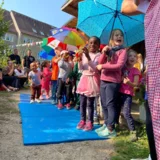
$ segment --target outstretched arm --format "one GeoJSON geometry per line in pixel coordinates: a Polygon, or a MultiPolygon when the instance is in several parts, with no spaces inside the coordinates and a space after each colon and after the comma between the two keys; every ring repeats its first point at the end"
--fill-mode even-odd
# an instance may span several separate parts
{"type": "Polygon", "coordinates": [[[138,6],[140,2],[140,0],[123,0],[122,7],[121,8],[121,12],[127,15],[133,16],[131,15],[143,14],[141,12],[137,10],[138,6]]]}

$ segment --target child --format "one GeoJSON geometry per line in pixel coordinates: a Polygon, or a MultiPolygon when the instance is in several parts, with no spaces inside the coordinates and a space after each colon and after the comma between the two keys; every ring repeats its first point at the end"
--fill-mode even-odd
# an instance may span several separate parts
{"type": "Polygon", "coordinates": [[[60,47],[56,47],[54,51],[55,51],[56,56],[53,57],[51,62],[52,68],[51,84],[52,88],[51,86],[52,98],[52,103],[53,105],[57,104],[57,100],[56,96],[57,88],[58,76],[59,70],[58,63],[60,59],[61,59],[60,54],[62,50],[62,48],[60,47]]]}
{"type": "Polygon", "coordinates": [[[70,101],[72,90],[71,82],[69,81],[69,77],[68,77],[69,75],[72,71],[72,67],[70,63],[68,61],[69,56],[69,52],[64,50],[61,53],[61,59],[58,63],[59,68],[58,83],[57,95],[58,101],[58,109],[62,109],[64,104],[64,100],[63,99],[65,94],[63,93],[66,93],[66,108],[69,109],[70,109],[70,101]]]}
{"type": "Polygon", "coordinates": [[[128,55],[127,62],[125,66],[122,71],[123,82],[122,82],[119,93],[117,103],[117,110],[118,114],[117,121],[118,121],[122,105],[123,107],[123,111],[122,112],[124,116],[124,117],[127,121],[130,132],[131,133],[130,136],[131,141],[133,142],[137,140],[136,132],[133,118],[131,114],[131,111],[132,97],[134,94],[134,87],[137,87],[139,82],[140,71],[136,68],[134,66],[135,62],[136,64],[137,57],[137,53],[133,50],[129,49],[127,53],[128,55]]]}
{"type": "Polygon", "coordinates": [[[127,57],[126,51],[122,45],[123,45],[124,39],[124,35],[122,31],[118,29],[112,30],[111,37],[109,42],[109,46],[105,46],[102,51],[102,53],[99,60],[99,64],[96,68],[101,71],[101,79],[100,90],[101,104],[103,109],[104,119],[104,125],[100,128],[96,130],[99,136],[104,137],[110,138],[116,136],[115,125],[115,120],[116,112],[115,107],[118,93],[121,81],[121,71],[126,61],[127,57]]]}
{"type": "Polygon", "coordinates": [[[39,71],[41,71],[41,66],[40,68],[41,64],[40,66],[40,61],[36,61],[37,69],[39,71]]]}
{"type": "Polygon", "coordinates": [[[41,102],[39,98],[41,94],[41,72],[37,70],[37,66],[35,62],[33,62],[30,64],[30,68],[31,70],[28,75],[29,80],[31,84],[31,98],[30,103],[34,103],[35,101],[39,103],[41,102]]]}
{"type": "Polygon", "coordinates": [[[160,101],[160,85],[159,81],[160,77],[159,70],[160,54],[160,45],[159,41],[160,33],[159,25],[160,19],[160,14],[159,10],[160,6],[160,1],[158,0],[139,0],[140,4],[136,4],[134,0],[124,0],[122,6],[122,12],[125,14],[133,15],[141,13],[145,13],[145,19],[144,23],[145,27],[145,38],[146,54],[146,58],[148,67],[147,72],[147,80],[148,98],[149,106],[147,118],[150,122],[145,125],[149,125],[149,127],[152,127],[151,122],[152,121],[154,134],[154,138],[151,132],[153,130],[147,130],[147,135],[149,140],[155,138],[156,152],[153,147],[154,143],[155,142],[150,143],[152,141],[149,141],[149,147],[153,149],[151,150],[150,151],[152,160],[160,159],[160,136],[159,132],[160,124],[160,111],[159,107],[160,101]],[[149,111],[150,113],[151,111],[151,117],[150,115],[149,111]],[[156,156],[157,153],[157,158],[156,156]]]}
{"type": "Polygon", "coordinates": [[[142,54],[137,54],[137,60],[134,66],[136,68],[140,71],[144,70],[143,69],[143,61],[142,54]]]}
{"type": "Polygon", "coordinates": [[[75,53],[74,60],[73,58],[74,66],[73,70],[72,72],[70,76],[70,77],[74,82],[74,91],[73,95],[74,93],[75,107],[73,107],[77,110],[81,109],[80,108],[80,98],[79,94],[76,93],[76,90],[82,74],[82,70],[79,70],[78,66],[78,62],[81,61],[82,53],[80,52],[81,53],[77,53],[79,52],[75,53]]]}
{"type": "Polygon", "coordinates": [[[99,96],[99,88],[100,74],[96,68],[97,63],[98,65],[98,60],[100,56],[99,50],[100,44],[100,39],[97,37],[91,37],[89,40],[88,46],[88,50],[85,46],[83,49],[82,61],[80,62],[79,63],[79,69],[82,70],[82,75],[80,79],[79,83],[77,87],[77,93],[80,94],[80,105],[81,121],[78,123],[77,128],[78,129],[82,129],[85,131],[89,131],[93,129],[93,125],[94,107],[94,101],[98,94],[99,96]],[[86,118],[87,110],[88,108],[88,121],[86,121],[86,118]]]}
{"type": "Polygon", "coordinates": [[[50,70],[50,62],[48,61],[44,61],[41,66],[42,75],[41,86],[41,95],[40,99],[43,99],[43,97],[42,97],[45,91],[46,95],[46,99],[48,99],[51,97],[49,96],[50,86],[51,76],[52,74],[50,70]]]}

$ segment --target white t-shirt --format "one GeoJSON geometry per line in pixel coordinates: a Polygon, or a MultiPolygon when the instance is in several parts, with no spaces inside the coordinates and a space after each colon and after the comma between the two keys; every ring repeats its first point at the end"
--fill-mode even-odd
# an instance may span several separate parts
{"type": "Polygon", "coordinates": [[[24,70],[21,70],[21,72],[18,70],[16,69],[14,70],[15,76],[25,76],[25,74],[24,70]]]}
{"type": "MultiPolygon", "coordinates": [[[[31,79],[35,86],[37,86],[41,84],[41,72],[39,71],[36,72],[30,71],[28,75],[31,79]]],[[[31,83],[31,85],[32,85],[32,84],[31,83]]]]}
{"type": "Polygon", "coordinates": [[[149,0],[141,0],[140,4],[138,6],[137,10],[145,14],[146,13],[149,6],[150,2],[149,0]]]}

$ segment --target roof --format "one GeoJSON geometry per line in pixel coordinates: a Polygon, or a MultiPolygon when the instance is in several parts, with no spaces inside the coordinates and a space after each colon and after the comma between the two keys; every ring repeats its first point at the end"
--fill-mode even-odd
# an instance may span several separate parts
{"type": "Polygon", "coordinates": [[[16,11],[10,11],[13,13],[16,20],[18,26],[21,32],[25,34],[30,35],[35,37],[40,38],[48,37],[50,34],[50,30],[55,28],[57,28],[46,23],[39,21],[27,16],[20,13],[14,12],[16,11]]]}
{"type": "Polygon", "coordinates": [[[4,20],[8,22],[9,22],[9,30],[7,31],[12,32],[17,34],[17,32],[14,25],[9,11],[5,10],[4,11],[4,20]]]}
{"type": "Polygon", "coordinates": [[[75,18],[70,19],[68,22],[63,25],[64,26],[71,28],[76,28],[77,24],[77,18],[73,17],[75,18]]]}
{"type": "Polygon", "coordinates": [[[65,4],[61,7],[61,10],[76,17],[78,17],[78,3],[83,0],[67,0],[65,4]]]}

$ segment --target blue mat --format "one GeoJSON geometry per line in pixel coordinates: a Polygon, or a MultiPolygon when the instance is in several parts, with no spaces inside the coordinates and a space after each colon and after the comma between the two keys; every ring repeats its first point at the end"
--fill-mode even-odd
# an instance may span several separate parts
{"type": "MultiPolygon", "coordinates": [[[[21,114],[22,124],[23,141],[24,145],[46,144],[55,143],[60,143],[77,141],[92,140],[102,140],[103,138],[98,137],[94,130],[89,132],[86,132],[82,130],[78,130],[77,131],[76,126],[80,119],[80,112],[73,109],[69,110],[64,109],[62,110],[58,110],[56,106],[52,105],[49,101],[49,99],[46,103],[45,101],[39,104],[36,103],[32,104],[29,103],[30,96],[26,94],[21,94],[20,97],[19,109],[21,114]]],[[[95,126],[94,129],[95,129],[100,126],[95,126]]]]}

